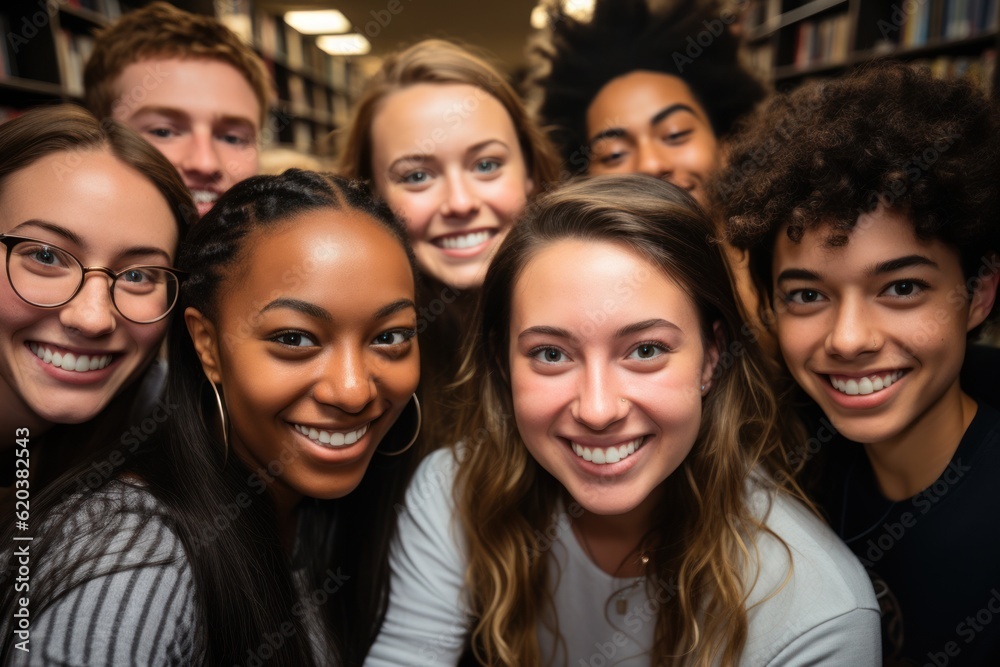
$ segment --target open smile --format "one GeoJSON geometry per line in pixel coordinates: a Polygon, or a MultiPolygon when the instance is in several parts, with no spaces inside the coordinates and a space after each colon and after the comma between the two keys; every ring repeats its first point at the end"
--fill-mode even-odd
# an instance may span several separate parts
{"type": "Polygon", "coordinates": [[[446,252],[446,254],[465,256],[475,255],[482,251],[498,233],[499,229],[479,229],[477,230],[470,230],[458,233],[440,236],[430,239],[432,244],[446,252]]]}
{"type": "Polygon", "coordinates": [[[27,346],[35,356],[44,363],[63,370],[79,373],[101,370],[110,365],[116,356],[114,353],[75,353],[67,349],[49,344],[27,341],[27,346]]]}
{"type": "Polygon", "coordinates": [[[838,391],[848,396],[867,395],[888,389],[893,384],[898,381],[907,373],[907,369],[899,369],[892,371],[884,372],[855,377],[856,376],[837,375],[831,374],[827,376],[831,386],[838,391]]]}
{"type": "Polygon", "coordinates": [[[331,430],[321,429],[301,424],[292,423],[291,425],[300,433],[312,441],[325,447],[334,448],[346,447],[354,444],[366,434],[372,422],[367,422],[359,428],[350,430],[331,430]]]}
{"type": "Polygon", "coordinates": [[[617,463],[627,458],[641,448],[645,440],[645,435],[622,443],[605,446],[585,446],[571,440],[569,445],[576,455],[586,461],[601,465],[617,463]]]}

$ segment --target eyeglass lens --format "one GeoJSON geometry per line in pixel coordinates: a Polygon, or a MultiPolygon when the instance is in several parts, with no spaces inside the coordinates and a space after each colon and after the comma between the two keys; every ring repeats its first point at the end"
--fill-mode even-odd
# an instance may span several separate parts
{"type": "MultiPolygon", "coordinates": [[[[14,247],[8,258],[9,279],[14,290],[26,301],[40,307],[52,307],[65,304],[76,294],[84,279],[84,267],[73,255],[56,247],[35,242],[23,242],[14,247]]],[[[138,323],[151,322],[162,318],[174,305],[178,292],[178,280],[174,274],[158,268],[141,266],[127,269],[115,277],[112,291],[114,304],[123,316],[138,323]]]]}

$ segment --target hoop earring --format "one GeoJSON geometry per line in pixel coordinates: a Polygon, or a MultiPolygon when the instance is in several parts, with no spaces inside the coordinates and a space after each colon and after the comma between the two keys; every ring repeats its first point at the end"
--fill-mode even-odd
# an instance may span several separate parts
{"type": "Polygon", "coordinates": [[[228,460],[229,445],[228,432],[228,421],[221,395],[218,388],[214,382],[208,380],[209,385],[211,386],[215,397],[221,420],[221,424],[224,446],[224,459],[223,468],[227,464],[228,460]]]}
{"type": "Polygon", "coordinates": [[[419,436],[422,423],[422,414],[419,399],[415,393],[411,396],[415,405],[417,416],[417,425],[414,435],[406,446],[394,452],[388,452],[380,450],[375,450],[385,456],[397,456],[402,454],[409,450],[415,443],[419,436]]]}

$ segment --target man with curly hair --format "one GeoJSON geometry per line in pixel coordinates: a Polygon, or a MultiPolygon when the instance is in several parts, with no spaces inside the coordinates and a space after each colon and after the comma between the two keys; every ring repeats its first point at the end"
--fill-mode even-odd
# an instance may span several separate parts
{"type": "Polygon", "coordinates": [[[806,86],[770,101],[731,145],[730,167],[713,186],[713,199],[725,213],[728,241],[749,251],[751,273],[761,296],[762,318],[772,323],[787,371],[839,434],[793,454],[820,476],[815,495],[838,532],[872,574],[882,601],[886,664],[1000,665],[1000,623],[989,623],[1000,611],[1000,532],[993,523],[1000,510],[1000,413],[960,378],[968,343],[987,321],[996,319],[1000,253],[1000,115],[996,106],[968,83],[933,80],[929,74],[897,64],[876,66],[832,83],[806,86]]]}
{"type": "Polygon", "coordinates": [[[737,16],[730,10],[721,10],[701,0],[680,0],[652,10],[646,0],[597,0],[591,20],[575,20],[560,3],[552,3],[549,12],[550,38],[534,47],[537,62],[535,82],[542,98],[539,113],[562,151],[565,166],[570,173],[644,173],[672,182],[703,201],[705,183],[721,163],[720,141],[729,133],[735,122],[765,97],[765,89],[738,61],[738,39],[729,31],[737,16]]]}
{"type": "Polygon", "coordinates": [[[175,165],[193,196],[201,216],[211,209],[217,197],[237,182],[258,172],[260,134],[265,122],[271,90],[270,77],[263,62],[248,44],[215,18],[185,12],[165,2],[156,2],[127,14],[97,35],[96,46],[84,69],[85,99],[89,109],[100,118],[112,118],[125,122],[156,147],[175,165]]]}

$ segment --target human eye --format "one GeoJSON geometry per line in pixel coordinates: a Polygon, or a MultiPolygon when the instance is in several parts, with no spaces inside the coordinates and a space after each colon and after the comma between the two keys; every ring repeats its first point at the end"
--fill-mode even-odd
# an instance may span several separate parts
{"type": "Polygon", "coordinates": [[[529,357],[545,364],[556,364],[565,362],[569,360],[568,356],[559,348],[550,346],[539,346],[529,351],[528,355],[529,357]]]}
{"type": "Polygon", "coordinates": [[[248,130],[227,130],[219,134],[219,140],[232,146],[243,147],[252,144],[254,140],[254,136],[252,132],[248,130]]]}
{"type": "Polygon", "coordinates": [[[883,295],[892,297],[905,299],[914,298],[922,294],[929,286],[926,282],[913,279],[896,280],[886,287],[882,292],[883,295]]]}
{"type": "Polygon", "coordinates": [[[688,130],[684,130],[666,133],[663,138],[664,143],[671,145],[680,145],[686,143],[690,138],[694,131],[690,129],[688,130]]]}
{"type": "Polygon", "coordinates": [[[156,139],[168,139],[179,135],[179,132],[175,128],[168,126],[154,126],[146,129],[145,133],[156,139]]]}
{"type": "Polygon", "coordinates": [[[474,171],[480,174],[484,174],[489,175],[494,173],[500,169],[503,163],[499,160],[494,158],[484,158],[476,161],[473,166],[474,171]]]}
{"type": "Polygon", "coordinates": [[[670,351],[670,348],[660,342],[648,341],[640,343],[633,348],[628,357],[633,360],[647,360],[654,359],[670,351]]]}
{"type": "Polygon", "coordinates": [[[415,329],[395,329],[380,333],[373,339],[372,344],[376,346],[399,346],[408,343],[416,334],[415,329]]]}
{"type": "Polygon", "coordinates": [[[805,288],[787,291],[783,298],[784,302],[789,305],[807,305],[823,301],[825,298],[823,294],[817,290],[805,288]]]}
{"type": "Polygon", "coordinates": [[[430,180],[431,175],[427,170],[421,169],[415,169],[403,174],[399,179],[401,183],[408,185],[424,185],[430,180]]]}
{"type": "Polygon", "coordinates": [[[23,246],[18,246],[17,253],[22,262],[28,269],[40,272],[50,272],[57,269],[66,269],[76,263],[70,254],[54,246],[39,244],[28,244],[23,246]]]}
{"type": "Polygon", "coordinates": [[[268,339],[282,346],[290,348],[296,348],[313,347],[318,344],[306,333],[299,331],[284,331],[273,335],[268,339]]]}

